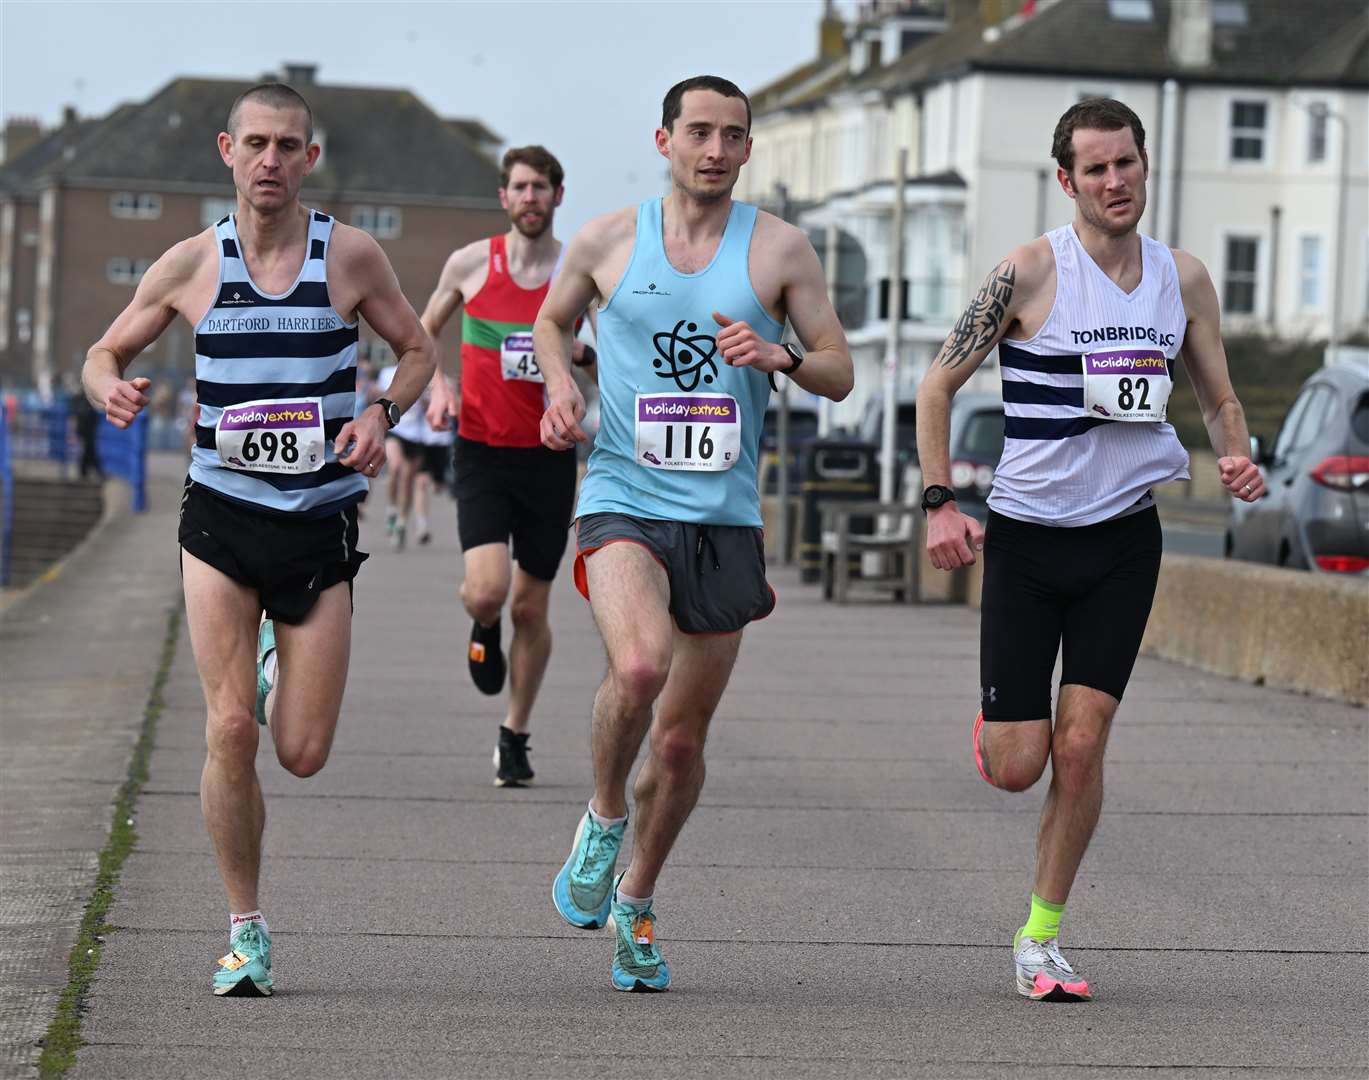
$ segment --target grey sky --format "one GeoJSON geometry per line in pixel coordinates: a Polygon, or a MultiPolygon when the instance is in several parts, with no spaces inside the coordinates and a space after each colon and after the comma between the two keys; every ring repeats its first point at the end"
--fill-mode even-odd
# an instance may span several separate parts
{"type": "Polygon", "coordinates": [[[643,0],[633,3],[577,2],[380,3],[376,2],[169,3],[0,0],[0,112],[36,116],[48,126],[60,120],[63,104],[74,104],[83,115],[106,113],[120,102],[144,99],[177,75],[254,78],[288,60],[318,63],[320,82],[409,87],[443,116],[477,116],[511,143],[542,142],[558,155],[567,171],[567,195],[556,229],[565,238],[590,217],[663,190],[664,163],[651,142],[662,96],[672,83],[693,74],[719,74],[750,91],[815,55],[822,0],[730,0],[722,3],[643,0]]]}

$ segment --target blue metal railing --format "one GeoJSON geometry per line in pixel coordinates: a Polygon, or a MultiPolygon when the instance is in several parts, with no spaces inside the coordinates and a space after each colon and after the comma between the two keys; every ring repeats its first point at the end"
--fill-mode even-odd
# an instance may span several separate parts
{"type": "Polygon", "coordinates": [[[132,511],[143,512],[146,508],[146,460],[150,416],[144,412],[138,415],[130,427],[121,430],[101,418],[97,436],[97,454],[102,467],[107,475],[115,476],[128,482],[132,491],[132,511]]]}
{"type": "Polygon", "coordinates": [[[8,586],[12,529],[13,507],[13,478],[9,446],[8,423],[3,403],[0,403],[0,587],[8,586]]]}

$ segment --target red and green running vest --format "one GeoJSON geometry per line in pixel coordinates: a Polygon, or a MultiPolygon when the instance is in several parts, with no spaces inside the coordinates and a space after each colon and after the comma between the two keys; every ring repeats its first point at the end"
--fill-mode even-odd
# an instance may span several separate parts
{"type": "Polygon", "coordinates": [[[462,438],[500,447],[532,447],[541,445],[540,420],[545,409],[544,386],[531,355],[531,329],[549,289],[549,281],[533,291],[518,286],[509,273],[505,234],[491,237],[487,280],[477,294],[465,302],[461,351],[461,403],[458,432],[462,438]],[[524,353],[522,378],[506,377],[502,355],[506,350],[515,355],[524,353]],[[526,378],[531,372],[538,381],[526,378]]]}

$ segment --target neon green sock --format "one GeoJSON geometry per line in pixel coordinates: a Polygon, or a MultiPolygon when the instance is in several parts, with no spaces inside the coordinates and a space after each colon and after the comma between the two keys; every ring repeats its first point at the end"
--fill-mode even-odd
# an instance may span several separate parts
{"type": "Polygon", "coordinates": [[[1057,936],[1065,908],[1064,904],[1054,904],[1044,900],[1034,893],[1031,897],[1031,906],[1028,922],[1015,934],[1014,943],[1015,950],[1023,937],[1030,937],[1037,941],[1044,941],[1057,936]]]}

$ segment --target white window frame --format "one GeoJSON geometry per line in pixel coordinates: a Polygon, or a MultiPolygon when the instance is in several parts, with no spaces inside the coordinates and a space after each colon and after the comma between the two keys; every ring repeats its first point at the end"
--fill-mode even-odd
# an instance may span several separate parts
{"type": "Polygon", "coordinates": [[[1272,151],[1277,139],[1274,103],[1270,95],[1255,92],[1230,94],[1225,100],[1225,159],[1232,168],[1265,168],[1271,164],[1274,156],[1272,151]],[[1234,142],[1237,137],[1252,138],[1249,134],[1238,135],[1238,132],[1247,133],[1256,130],[1249,128],[1237,128],[1233,120],[1236,104],[1260,104],[1264,106],[1265,124],[1262,130],[1261,153],[1260,158],[1237,158],[1234,154],[1234,142]]]}
{"type": "Polygon", "coordinates": [[[1259,320],[1267,317],[1268,304],[1266,290],[1268,277],[1267,266],[1269,239],[1266,229],[1233,227],[1222,228],[1218,233],[1218,248],[1220,271],[1217,281],[1219,302],[1223,318],[1259,320]],[[1253,240],[1256,244],[1255,274],[1252,311],[1247,312],[1231,311],[1226,305],[1226,296],[1228,276],[1228,244],[1229,240],[1253,240]]]}
{"type": "Polygon", "coordinates": [[[1331,251],[1329,234],[1325,230],[1304,229],[1296,232],[1295,237],[1292,310],[1299,315],[1319,315],[1327,313],[1329,280],[1328,268],[1331,251]],[[1320,246],[1320,260],[1316,272],[1316,301],[1312,304],[1304,303],[1304,290],[1305,272],[1303,262],[1303,252],[1304,242],[1309,239],[1318,241],[1320,246]]]}
{"type": "Polygon", "coordinates": [[[377,239],[398,239],[402,233],[402,209],[394,206],[381,206],[357,205],[351,211],[351,224],[367,232],[377,239]],[[382,215],[389,219],[382,223],[382,215]]]}
{"type": "Polygon", "coordinates": [[[110,195],[110,212],[114,218],[137,220],[154,220],[160,218],[162,211],[162,196],[156,193],[119,191],[110,195]]]}
{"type": "Polygon", "coordinates": [[[208,197],[201,200],[201,225],[206,228],[214,225],[227,215],[235,212],[237,208],[236,198],[208,197]]]}
{"type": "Polygon", "coordinates": [[[109,282],[118,285],[136,286],[152,264],[152,260],[144,258],[118,257],[111,257],[106,264],[106,277],[109,282]]]}

